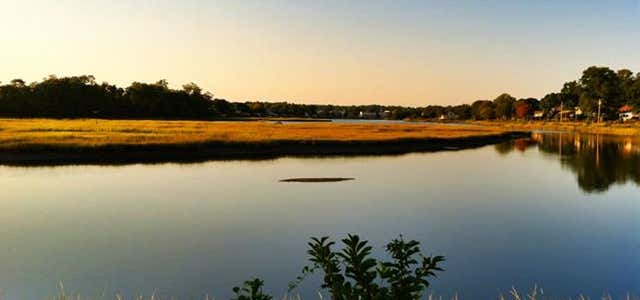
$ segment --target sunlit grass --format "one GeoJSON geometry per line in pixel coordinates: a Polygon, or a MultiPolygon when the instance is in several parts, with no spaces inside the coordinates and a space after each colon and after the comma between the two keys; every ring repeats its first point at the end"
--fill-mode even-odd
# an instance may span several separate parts
{"type": "Polygon", "coordinates": [[[481,121],[479,122],[472,122],[475,124],[488,126],[499,127],[505,130],[523,130],[527,131],[536,130],[561,131],[584,133],[608,135],[614,135],[627,136],[640,135],[640,122],[627,122],[623,123],[617,122],[610,122],[594,123],[567,121],[563,122],[553,121],[528,121],[530,122],[522,121],[481,121]]]}
{"type": "Polygon", "coordinates": [[[298,141],[303,142],[326,141],[346,142],[353,141],[388,141],[410,139],[451,138],[462,138],[476,136],[493,135],[503,133],[506,129],[495,126],[459,126],[424,124],[339,124],[327,122],[313,123],[280,124],[273,122],[232,122],[132,120],[108,120],[86,119],[63,120],[45,119],[0,119],[0,150],[29,148],[31,146],[57,146],[72,148],[88,148],[109,145],[174,145],[212,143],[267,143],[285,141],[298,141]]]}

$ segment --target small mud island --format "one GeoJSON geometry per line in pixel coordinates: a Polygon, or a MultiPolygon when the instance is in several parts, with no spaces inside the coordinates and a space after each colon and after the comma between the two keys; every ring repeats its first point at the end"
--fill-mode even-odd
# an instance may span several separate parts
{"type": "Polygon", "coordinates": [[[420,151],[433,151],[471,148],[501,142],[513,138],[525,136],[525,132],[513,131],[497,126],[481,126],[471,125],[457,126],[419,123],[397,124],[340,124],[328,122],[279,124],[272,122],[120,120],[84,119],[63,120],[45,119],[1,119],[0,124],[0,164],[48,164],[103,163],[107,164],[149,162],[193,162],[214,159],[229,159],[233,158],[256,159],[296,155],[358,155],[397,154],[420,151]]]}
{"type": "Polygon", "coordinates": [[[320,183],[335,182],[350,181],[355,180],[355,178],[335,177],[310,177],[308,178],[289,178],[280,180],[280,182],[299,183],[320,183]]]}

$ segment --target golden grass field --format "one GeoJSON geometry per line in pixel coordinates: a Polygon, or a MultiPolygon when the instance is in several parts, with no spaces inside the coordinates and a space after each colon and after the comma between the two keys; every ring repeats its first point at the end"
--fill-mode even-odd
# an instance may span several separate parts
{"type": "Polygon", "coordinates": [[[359,141],[387,141],[411,139],[460,138],[501,134],[507,130],[494,126],[461,126],[422,124],[338,124],[329,122],[285,124],[257,121],[250,122],[232,121],[227,122],[215,121],[167,121],[145,120],[110,120],[88,119],[61,120],[47,119],[0,119],[0,150],[27,148],[36,145],[89,148],[107,145],[168,145],[197,144],[214,142],[227,143],[253,143],[257,144],[281,141],[334,141],[338,142],[359,141]]]}
{"type": "Polygon", "coordinates": [[[590,123],[582,122],[559,122],[531,121],[527,122],[507,121],[482,121],[480,122],[472,122],[472,124],[487,126],[497,127],[507,131],[530,131],[535,130],[558,131],[565,131],[583,133],[607,135],[628,136],[635,136],[640,135],[640,124],[636,122],[621,123],[615,122],[590,123]]]}

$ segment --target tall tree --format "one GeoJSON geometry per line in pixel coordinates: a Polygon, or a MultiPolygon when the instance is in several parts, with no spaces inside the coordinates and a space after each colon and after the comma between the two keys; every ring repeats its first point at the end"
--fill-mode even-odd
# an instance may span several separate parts
{"type": "Polygon", "coordinates": [[[617,71],[617,75],[619,79],[621,95],[621,100],[622,104],[632,104],[632,102],[636,96],[634,93],[634,85],[637,80],[632,71],[626,69],[622,69],[617,71]]]}
{"type": "Polygon", "coordinates": [[[578,106],[581,94],[583,89],[580,84],[576,81],[571,81],[564,84],[560,92],[561,99],[560,100],[564,105],[566,107],[574,107],[578,106]]]}
{"type": "Polygon", "coordinates": [[[497,97],[493,101],[495,109],[495,117],[499,119],[506,120],[511,119],[513,115],[514,108],[514,104],[516,99],[507,93],[503,93],[497,97]]]}
{"type": "Polygon", "coordinates": [[[540,102],[540,107],[544,112],[544,114],[548,116],[551,111],[556,107],[559,106],[562,101],[562,98],[560,93],[551,93],[544,96],[540,102]]]}
{"type": "Polygon", "coordinates": [[[516,116],[519,119],[526,120],[524,119],[529,119],[533,111],[533,106],[531,102],[526,99],[520,99],[514,104],[516,116]]]}
{"type": "Polygon", "coordinates": [[[615,72],[609,68],[592,66],[585,70],[580,80],[580,84],[582,88],[582,93],[580,97],[580,105],[583,111],[587,113],[587,117],[592,117],[598,106],[599,101],[602,101],[602,112],[607,118],[617,117],[616,112],[621,103],[621,97],[620,80],[615,72]]]}
{"type": "Polygon", "coordinates": [[[479,100],[474,102],[471,106],[472,114],[473,118],[477,120],[487,120],[495,118],[495,110],[493,102],[488,100],[479,100]]]}

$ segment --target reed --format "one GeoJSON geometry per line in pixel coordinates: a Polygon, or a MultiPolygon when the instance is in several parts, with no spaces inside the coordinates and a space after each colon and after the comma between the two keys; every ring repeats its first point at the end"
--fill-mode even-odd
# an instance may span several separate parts
{"type": "Polygon", "coordinates": [[[21,165],[110,164],[181,162],[198,162],[215,159],[264,159],[284,156],[335,155],[394,155],[412,152],[468,149],[503,142],[513,138],[527,136],[525,132],[511,132],[497,127],[469,125],[461,126],[422,124],[342,124],[327,122],[288,123],[263,121],[177,121],[76,119],[68,120],[46,119],[0,119],[0,165],[21,165]]]}
{"type": "Polygon", "coordinates": [[[318,123],[280,124],[272,122],[229,122],[193,121],[122,120],[75,119],[71,120],[37,119],[0,119],[0,150],[13,149],[21,149],[40,146],[61,146],[73,148],[89,148],[107,145],[173,145],[203,143],[242,143],[265,144],[282,141],[300,141],[305,142],[326,141],[388,141],[408,139],[446,138],[460,138],[495,134],[505,132],[502,128],[489,126],[463,126],[404,124],[338,124],[327,122],[318,123]]]}

